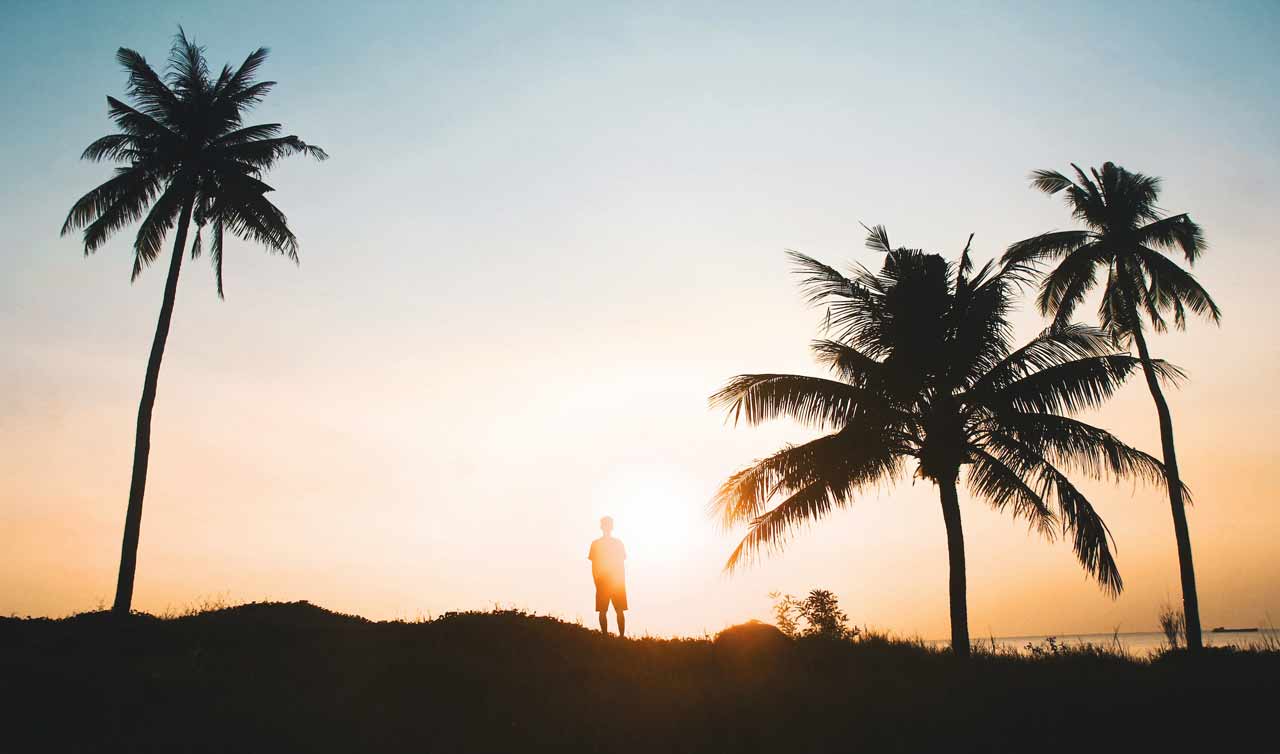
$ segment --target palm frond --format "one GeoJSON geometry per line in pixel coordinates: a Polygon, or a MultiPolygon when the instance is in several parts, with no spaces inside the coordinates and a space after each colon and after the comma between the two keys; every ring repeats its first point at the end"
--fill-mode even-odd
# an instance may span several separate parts
{"type": "Polygon", "coordinates": [[[130,280],[136,280],[143,268],[155,260],[159,255],[168,232],[173,226],[189,197],[189,189],[175,180],[165,190],[154,203],[139,229],[134,242],[135,257],[130,280]]]}
{"type": "Polygon", "coordinates": [[[137,110],[111,96],[107,96],[109,116],[124,133],[136,137],[139,141],[147,140],[171,147],[177,143],[178,137],[166,126],[150,115],[137,110]]]}
{"type": "Polygon", "coordinates": [[[981,396],[996,390],[1016,380],[1041,370],[1083,358],[1106,355],[1114,352],[1112,341],[1106,332],[1098,328],[1084,325],[1075,324],[1046,330],[1023,346],[1013,351],[974,383],[968,392],[973,396],[981,396]]]}
{"type": "Polygon", "coordinates": [[[1090,247],[1083,247],[1065,259],[1043,279],[1040,292],[1035,303],[1041,314],[1052,316],[1052,328],[1060,329],[1072,323],[1076,309],[1085,301],[1088,294],[1096,285],[1098,267],[1105,265],[1104,255],[1100,247],[1094,245],[1090,247]]]}
{"type": "Polygon", "coordinates": [[[1216,324],[1221,321],[1221,311],[1217,304],[1191,273],[1183,269],[1159,252],[1144,246],[1136,249],[1135,256],[1150,279],[1150,289],[1155,300],[1154,308],[1161,311],[1174,310],[1176,323],[1180,330],[1185,328],[1185,307],[1196,314],[1207,317],[1216,324]]]}
{"type": "Polygon", "coordinates": [[[217,218],[223,221],[227,229],[240,238],[258,243],[271,252],[282,254],[297,264],[299,260],[297,254],[298,244],[296,238],[289,228],[284,214],[262,194],[250,194],[246,196],[240,196],[221,205],[216,211],[217,218]]]}
{"type": "Polygon", "coordinates": [[[1072,181],[1057,171],[1045,170],[1036,170],[1031,173],[1031,184],[1034,188],[1051,195],[1067,189],[1073,185],[1072,181]]]}
{"type": "Polygon", "coordinates": [[[96,162],[104,160],[118,161],[137,148],[137,138],[130,134],[110,134],[94,141],[82,152],[81,159],[96,162]]]}
{"type": "Polygon", "coordinates": [[[1034,479],[1037,486],[1033,488],[1042,500],[1052,500],[1060,515],[1061,528],[1064,535],[1070,535],[1074,553],[1084,569],[1097,580],[1105,592],[1114,597],[1123,590],[1123,582],[1111,551],[1112,539],[1109,529],[1088,500],[1061,471],[1032,449],[1014,439],[996,434],[992,436],[987,450],[1005,466],[1024,479],[1034,479]]]}
{"type": "Polygon", "coordinates": [[[277,137],[282,129],[282,124],[276,123],[268,123],[244,127],[225,133],[212,141],[212,146],[216,148],[223,147],[231,147],[252,142],[270,139],[277,137]]]}
{"type": "Polygon", "coordinates": [[[222,132],[230,131],[239,127],[246,112],[262,101],[277,83],[273,81],[254,82],[254,77],[268,55],[267,48],[260,48],[249,55],[234,73],[226,66],[213,88],[214,96],[213,115],[222,125],[222,132]]]}
{"type": "Polygon", "coordinates": [[[1095,229],[1105,224],[1106,212],[1106,200],[1099,185],[1077,165],[1072,162],[1071,166],[1077,177],[1077,182],[1072,184],[1067,190],[1067,204],[1075,218],[1095,229]]]}
{"type": "MultiPolygon", "coordinates": [[[[1047,414],[1023,414],[1001,416],[997,423],[999,429],[993,432],[997,444],[1014,443],[1057,465],[1077,469],[1094,479],[1136,479],[1152,485],[1167,485],[1167,478],[1163,464],[1156,458],[1123,442],[1105,430],[1071,418],[1047,414]]],[[[1184,495],[1190,500],[1190,490],[1184,486],[1184,495]]]]}
{"type": "Polygon", "coordinates": [[[1059,231],[1041,234],[1012,244],[1002,256],[1002,263],[1035,264],[1039,262],[1068,255],[1093,240],[1090,231],[1075,230],[1073,231],[1059,231]]]}
{"type": "Polygon", "coordinates": [[[218,116],[222,118],[228,129],[238,127],[242,120],[244,114],[256,104],[263,100],[274,88],[278,82],[272,81],[263,81],[254,83],[235,93],[226,93],[218,99],[215,110],[218,116]]]}
{"type": "Polygon", "coordinates": [[[204,50],[186,35],[181,26],[174,39],[169,58],[169,84],[179,95],[197,98],[202,97],[207,93],[210,87],[208,67],[204,57],[204,50]]]}
{"type": "Polygon", "coordinates": [[[865,246],[870,250],[883,253],[889,253],[893,250],[888,237],[886,228],[882,225],[876,225],[873,227],[868,227],[864,224],[862,227],[867,231],[865,246]]]}
{"type": "Polygon", "coordinates": [[[219,93],[225,97],[235,98],[242,95],[252,87],[256,75],[259,69],[265,62],[269,54],[269,48],[262,47],[250,53],[234,73],[228,77],[225,85],[221,89],[219,93]]]}
{"type": "Polygon", "coordinates": [[[212,239],[210,253],[211,262],[214,269],[217,294],[220,299],[225,299],[223,285],[223,259],[224,225],[222,218],[217,218],[213,221],[211,229],[212,239]]]}
{"type": "Polygon", "coordinates": [[[957,279],[956,286],[958,291],[964,288],[973,269],[973,264],[970,254],[971,244],[975,234],[971,233],[968,238],[961,254],[960,260],[957,266],[957,279]]]}
{"type": "Polygon", "coordinates": [[[974,449],[971,453],[972,461],[967,470],[967,485],[973,493],[988,500],[994,509],[1002,511],[1011,505],[1015,517],[1022,517],[1044,537],[1051,540],[1055,537],[1055,527],[1058,523],[1057,518],[1040,495],[1027,484],[1019,474],[992,455],[981,449],[974,449]]]}
{"type": "Polygon", "coordinates": [[[965,279],[963,289],[958,278],[953,304],[947,352],[947,385],[957,388],[975,383],[1009,355],[1009,346],[1013,331],[1008,315],[1012,307],[1013,289],[1016,284],[1016,268],[1007,266],[998,269],[989,261],[973,277],[965,279]]]}
{"type": "MultiPolygon", "coordinates": [[[[1007,403],[1019,411],[1038,413],[1075,413],[1100,406],[1120,388],[1126,379],[1141,367],[1140,360],[1122,353],[1102,356],[1087,357],[1048,367],[1021,378],[1001,388],[997,394],[997,400],[1007,403]]],[[[1162,361],[1160,369],[1167,367],[1162,361]]]]}
{"type": "Polygon", "coordinates": [[[1057,317],[1065,307],[1067,313],[1063,319],[1063,324],[1070,322],[1069,313],[1079,304],[1081,299],[1093,285],[1097,265],[1105,260],[1105,250],[1095,242],[1078,247],[1065,257],[1060,264],[1046,275],[1042,282],[1036,304],[1041,314],[1057,317]]]}
{"type": "Polygon", "coordinates": [[[754,558],[763,548],[775,551],[781,548],[790,532],[800,524],[820,518],[835,508],[849,504],[858,490],[880,482],[891,482],[901,474],[903,448],[889,436],[861,427],[820,438],[800,446],[790,447],[731,478],[712,501],[712,512],[719,515],[727,526],[750,518],[749,531],[728,559],[725,568],[730,571],[754,558]],[[768,500],[780,493],[787,498],[770,510],[766,510],[768,500]]]}
{"type": "Polygon", "coordinates": [[[131,167],[117,168],[115,176],[91,190],[73,204],[61,229],[61,234],[65,235],[81,228],[85,228],[84,245],[86,255],[96,250],[110,234],[142,217],[147,207],[160,190],[162,176],[150,170],[144,164],[131,167]]]}
{"type": "Polygon", "coordinates": [[[1103,174],[1109,188],[1108,201],[1109,206],[1119,211],[1118,216],[1133,218],[1135,225],[1143,221],[1157,221],[1160,217],[1160,211],[1156,204],[1161,185],[1161,178],[1130,171],[1108,162],[1103,165],[1103,174]]]}
{"type": "Polygon", "coordinates": [[[211,89],[214,95],[215,99],[224,93],[233,76],[233,72],[229,64],[224,64],[218,76],[212,85],[211,89]]]}
{"type": "Polygon", "coordinates": [[[828,339],[820,339],[813,342],[811,346],[819,363],[826,366],[838,375],[846,383],[857,386],[864,386],[872,382],[884,384],[884,364],[866,355],[849,345],[828,339]]]}
{"type": "Polygon", "coordinates": [[[1166,332],[1167,323],[1163,315],[1173,307],[1167,291],[1149,285],[1149,278],[1139,263],[1123,265],[1135,271],[1126,274],[1124,280],[1127,284],[1125,288],[1127,298],[1137,301],[1137,309],[1133,314],[1135,319],[1140,316],[1137,311],[1142,310],[1156,332],[1166,332]]]}
{"type": "Polygon", "coordinates": [[[1151,223],[1137,230],[1137,243],[1142,246],[1152,247],[1161,251],[1171,251],[1180,250],[1189,264],[1194,264],[1205,248],[1203,233],[1199,225],[1192,221],[1187,213],[1164,218],[1151,223]]]}
{"type": "Polygon", "coordinates": [[[821,466],[833,458],[839,459],[849,444],[849,437],[833,433],[797,446],[789,444],[777,452],[752,464],[729,477],[720,487],[709,503],[708,512],[719,520],[726,531],[738,524],[751,521],[763,514],[774,496],[789,489],[797,489],[819,478],[821,466]]]}
{"type": "Polygon", "coordinates": [[[217,146],[217,152],[227,158],[251,165],[260,170],[268,169],[281,159],[297,154],[304,154],[321,161],[328,159],[327,153],[321,148],[307,144],[295,136],[286,136],[277,138],[249,140],[217,146]]]}
{"type": "Polygon", "coordinates": [[[1070,481],[1065,475],[1049,464],[1043,464],[1040,468],[1043,489],[1052,488],[1063,524],[1064,534],[1071,534],[1073,551],[1084,569],[1097,580],[1105,593],[1114,598],[1119,596],[1125,586],[1112,551],[1114,541],[1108,527],[1089,501],[1070,481]]]}
{"type": "Polygon", "coordinates": [[[852,419],[861,404],[874,399],[858,387],[829,379],[787,374],[747,374],[737,376],[709,398],[711,408],[724,408],[734,424],[743,421],[752,426],[781,417],[787,417],[807,426],[819,428],[841,428],[852,419]]]}
{"type": "Polygon", "coordinates": [[[847,277],[833,268],[799,252],[789,250],[787,254],[794,264],[794,272],[801,277],[800,287],[808,302],[814,305],[825,304],[827,308],[824,329],[840,340],[859,348],[875,359],[883,357],[886,352],[881,341],[879,325],[883,308],[884,280],[862,267],[857,267],[853,278],[847,277]]]}
{"type": "Polygon", "coordinates": [[[1127,303],[1126,299],[1130,298],[1123,290],[1126,284],[1124,277],[1118,274],[1114,260],[1108,265],[1106,282],[1099,302],[1098,317],[1101,328],[1110,333],[1117,347],[1122,347],[1132,328],[1129,323],[1137,323],[1134,308],[1127,303]]]}
{"type": "Polygon", "coordinates": [[[773,552],[780,550],[792,529],[802,523],[822,518],[836,507],[842,507],[850,502],[848,496],[833,497],[829,488],[821,482],[815,482],[793,494],[779,505],[756,518],[750,524],[747,533],[731,553],[723,569],[730,573],[751,562],[766,548],[773,552]]]}
{"type": "Polygon", "coordinates": [[[846,297],[859,294],[861,286],[835,269],[796,250],[786,250],[786,255],[794,265],[794,274],[801,276],[800,286],[808,302],[812,304],[824,303],[832,297],[846,297]]]}
{"type": "Polygon", "coordinates": [[[174,93],[150,66],[142,55],[131,49],[119,48],[116,55],[117,61],[128,73],[127,91],[129,96],[139,107],[142,112],[162,123],[170,126],[178,117],[178,100],[174,93]]]}

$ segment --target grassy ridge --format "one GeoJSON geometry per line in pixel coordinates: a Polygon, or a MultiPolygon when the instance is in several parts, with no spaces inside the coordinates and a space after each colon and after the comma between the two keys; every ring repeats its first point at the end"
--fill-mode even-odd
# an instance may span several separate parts
{"type": "Polygon", "coordinates": [[[170,619],[136,615],[124,624],[98,613],[63,619],[0,619],[0,686],[8,719],[3,740],[49,751],[710,751],[1076,751],[1221,749],[1272,738],[1277,694],[1280,689],[1280,653],[1213,652],[1202,659],[1173,654],[1145,662],[1100,652],[1076,652],[1037,658],[980,654],[966,662],[916,644],[872,638],[855,643],[785,639],[760,631],[743,631],[714,640],[620,640],[559,620],[510,612],[452,614],[426,623],[373,622],[296,603],[248,605],[170,619]]]}

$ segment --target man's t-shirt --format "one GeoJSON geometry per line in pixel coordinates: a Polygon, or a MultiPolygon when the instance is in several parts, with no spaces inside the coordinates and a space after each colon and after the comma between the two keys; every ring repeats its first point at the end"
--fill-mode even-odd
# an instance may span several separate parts
{"type": "Polygon", "coordinates": [[[612,537],[602,537],[592,542],[588,556],[592,563],[592,572],[594,580],[598,583],[620,584],[624,583],[624,562],[626,557],[624,545],[619,539],[612,537]]]}

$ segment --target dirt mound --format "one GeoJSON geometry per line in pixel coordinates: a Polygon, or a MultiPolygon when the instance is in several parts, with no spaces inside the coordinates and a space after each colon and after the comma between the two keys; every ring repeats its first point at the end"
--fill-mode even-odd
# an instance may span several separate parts
{"type": "Polygon", "coordinates": [[[367,624],[368,620],[362,617],[333,612],[306,601],[292,602],[255,602],[202,613],[178,619],[195,623],[244,625],[249,626],[266,626],[286,628],[318,628],[342,625],[367,624]]]}
{"type": "Polygon", "coordinates": [[[737,656],[751,656],[772,655],[787,651],[793,646],[793,641],[773,625],[754,620],[724,629],[716,637],[714,642],[717,650],[737,656]]]}

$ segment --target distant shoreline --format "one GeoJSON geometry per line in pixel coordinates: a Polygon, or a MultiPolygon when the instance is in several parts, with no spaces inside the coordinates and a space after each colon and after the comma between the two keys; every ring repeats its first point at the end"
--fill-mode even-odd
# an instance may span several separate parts
{"type": "MultiPolygon", "coordinates": [[[[974,634],[972,640],[974,647],[985,645],[989,647],[993,641],[1000,646],[1021,649],[1029,645],[1036,647],[1046,646],[1051,638],[1060,645],[1092,644],[1107,647],[1113,646],[1117,641],[1124,650],[1132,653],[1151,654],[1167,648],[1168,644],[1164,633],[1159,631],[1132,631],[1125,632],[1069,633],[1052,633],[1028,635],[995,636],[974,634]]],[[[1255,644],[1280,641],[1280,629],[1259,627],[1251,631],[1233,631],[1215,632],[1210,629],[1203,631],[1205,646],[1247,648],[1255,644]]],[[[931,646],[946,646],[950,641],[946,639],[928,639],[922,641],[931,646]]]]}

